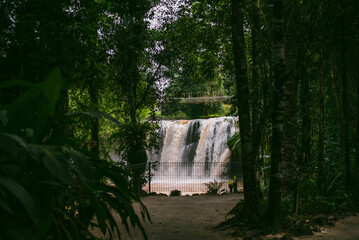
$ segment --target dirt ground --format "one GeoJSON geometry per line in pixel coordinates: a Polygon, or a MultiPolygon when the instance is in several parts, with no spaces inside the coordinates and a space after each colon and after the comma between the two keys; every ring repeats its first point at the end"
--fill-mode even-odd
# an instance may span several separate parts
{"type": "Polygon", "coordinates": [[[359,238],[359,216],[350,216],[348,217],[340,220],[335,223],[335,226],[328,227],[324,227],[323,231],[319,233],[314,233],[314,235],[313,236],[309,236],[297,238],[294,239],[307,240],[318,240],[316,239],[323,240],[358,240],[359,238]]]}
{"type": "MultiPolygon", "coordinates": [[[[177,197],[157,196],[151,196],[143,197],[142,201],[147,207],[151,217],[152,223],[144,222],[143,225],[150,240],[233,240],[238,238],[229,237],[230,231],[226,232],[214,229],[217,225],[225,220],[229,217],[227,214],[244,195],[238,193],[234,194],[214,195],[182,196],[177,197]]],[[[333,227],[324,227],[323,231],[312,236],[301,237],[293,238],[300,240],[314,240],[318,239],[333,240],[359,240],[359,216],[352,216],[338,221],[333,227]]],[[[121,239],[128,240],[139,240],[143,239],[140,230],[131,228],[130,236],[123,228],[121,232],[121,239]]],[[[135,205],[136,212],[139,213],[139,206],[135,205]]],[[[116,219],[120,222],[119,218],[116,219]]]]}
{"type": "MultiPolygon", "coordinates": [[[[215,230],[214,227],[226,220],[227,214],[243,196],[237,192],[232,194],[215,195],[181,196],[172,197],[162,196],[149,196],[142,198],[142,202],[147,206],[151,217],[152,223],[144,222],[143,225],[150,240],[221,240],[234,239],[225,235],[229,233],[215,230]]],[[[131,229],[131,235],[128,235],[123,229],[121,239],[126,240],[139,239],[143,239],[139,229],[131,229]]],[[[139,212],[139,207],[135,205],[136,212],[139,212]]]]}

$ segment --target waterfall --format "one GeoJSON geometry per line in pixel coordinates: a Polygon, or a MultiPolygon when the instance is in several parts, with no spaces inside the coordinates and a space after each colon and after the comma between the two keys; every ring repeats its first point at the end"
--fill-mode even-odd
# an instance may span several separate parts
{"type": "Polygon", "coordinates": [[[166,182],[171,181],[170,178],[176,178],[184,181],[189,179],[192,183],[196,179],[201,178],[201,181],[208,182],[209,180],[220,179],[226,169],[225,166],[230,161],[231,153],[226,144],[228,140],[236,131],[236,117],[221,117],[217,118],[188,120],[179,120],[175,121],[165,120],[159,122],[159,150],[148,152],[149,161],[158,163],[157,171],[154,174],[153,181],[166,182]]]}

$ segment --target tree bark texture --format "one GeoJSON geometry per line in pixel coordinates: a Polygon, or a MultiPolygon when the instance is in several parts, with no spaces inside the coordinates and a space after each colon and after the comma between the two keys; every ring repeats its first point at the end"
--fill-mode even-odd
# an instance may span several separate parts
{"type": "Polygon", "coordinates": [[[249,104],[250,99],[249,94],[249,90],[247,68],[247,63],[245,47],[244,31],[243,27],[244,23],[244,15],[243,0],[232,0],[232,30],[233,50],[236,81],[238,104],[238,109],[241,143],[241,156],[243,167],[243,176],[244,198],[245,203],[243,208],[244,214],[250,218],[258,216],[258,202],[256,190],[257,183],[256,174],[256,166],[255,159],[252,152],[251,131],[250,121],[249,104]]]}
{"type": "Polygon", "coordinates": [[[281,167],[282,161],[282,152],[283,130],[283,118],[285,103],[284,92],[285,60],[283,36],[283,0],[274,0],[273,7],[273,45],[274,67],[274,84],[275,88],[273,105],[272,120],[272,132],[271,155],[271,172],[269,194],[268,199],[269,201],[266,214],[269,221],[275,226],[280,226],[280,210],[281,204],[282,182],[282,171],[281,167]]]}

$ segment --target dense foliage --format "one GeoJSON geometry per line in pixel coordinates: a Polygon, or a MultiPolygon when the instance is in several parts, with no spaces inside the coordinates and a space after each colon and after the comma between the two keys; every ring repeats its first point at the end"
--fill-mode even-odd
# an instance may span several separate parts
{"type": "MultiPolygon", "coordinates": [[[[140,222],[131,205],[131,201],[140,201],[136,193],[132,188],[128,180],[129,172],[119,165],[102,159],[90,152],[85,150],[78,144],[65,136],[62,127],[63,121],[72,121],[71,117],[61,114],[55,116],[55,107],[65,83],[57,68],[49,76],[45,81],[35,84],[24,81],[6,81],[1,84],[2,89],[11,87],[24,86],[28,88],[21,96],[12,103],[2,107],[1,114],[1,154],[0,161],[1,169],[0,176],[1,236],[8,239],[95,239],[91,229],[98,228],[105,234],[120,236],[118,225],[115,220],[112,211],[118,211],[128,230],[127,218],[132,226],[138,226],[145,233],[140,222]]],[[[143,218],[149,217],[146,209],[141,203],[143,218]]]]}
{"type": "MultiPolygon", "coordinates": [[[[131,163],[139,160],[138,155],[145,151],[148,132],[154,128],[141,122],[154,110],[157,92],[154,86],[160,73],[149,59],[148,52],[153,46],[145,19],[150,15],[149,10],[157,1],[55,1],[1,1],[0,69],[1,87],[0,97],[1,119],[1,154],[0,207],[1,237],[9,239],[95,239],[94,232],[100,232],[108,236],[121,235],[113,214],[117,212],[128,231],[130,225],[139,227],[145,235],[139,219],[132,207],[132,201],[139,201],[137,181],[141,177],[126,167],[126,162],[114,162],[109,157],[114,149],[118,150],[115,155],[128,157],[131,163]],[[112,135],[116,136],[117,132],[126,133],[112,143],[108,138],[112,135]],[[132,128],[137,131],[125,131],[132,128]]],[[[142,219],[148,218],[147,209],[141,204],[142,219]]],[[[146,157],[141,160],[145,165],[146,157]]]]}
{"type": "MultiPolygon", "coordinates": [[[[359,99],[358,70],[359,2],[355,0],[307,0],[299,1],[279,0],[269,1],[229,0],[171,1],[149,0],[64,0],[60,1],[9,0],[0,2],[0,166],[0,233],[10,239],[78,239],[91,237],[91,226],[99,227],[103,233],[119,231],[112,215],[113,210],[119,213],[124,225],[142,226],[131,205],[131,201],[138,201],[147,164],[146,150],[156,145],[156,124],[151,121],[160,109],[168,117],[192,118],[228,114],[227,106],[222,104],[179,104],[176,99],[189,94],[210,95],[235,95],[231,101],[233,113],[239,115],[241,131],[229,141],[231,150],[240,153],[243,164],[245,198],[239,213],[252,222],[264,218],[278,226],[286,215],[306,214],[314,209],[320,210],[337,209],[359,202],[359,99]],[[115,156],[120,161],[115,163],[110,156],[115,156]]],[[[142,207],[143,217],[148,212],[142,207]]]]}

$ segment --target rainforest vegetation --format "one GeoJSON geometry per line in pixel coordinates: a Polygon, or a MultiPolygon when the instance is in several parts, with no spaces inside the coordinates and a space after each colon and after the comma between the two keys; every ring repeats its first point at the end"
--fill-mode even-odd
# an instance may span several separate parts
{"type": "Polygon", "coordinates": [[[147,158],[146,150],[156,145],[157,117],[194,118],[231,114],[239,116],[239,132],[231,140],[232,151],[239,152],[243,165],[244,200],[236,213],[250,223],[265,222],[275,228],[281,228],[284,221],[311,213],[343,210],[358,204],[359,194],[359,2],[355,0],[260,0],[256,1],[242,0],[62,0],[50,1],[28,0],[0,0],[0,237],[6,239],[96,239],[91,232],[92,227],[100,229],[103,233],[120,235],[119,228],[112,215],[113,211],[119,213],[126,228],[130,225],[142,228],[140,218],[149,219],[146,207],[142,205],[141,217],[136,215],[131,204],[135,201],[139,202],[147,158]],[[190,94],[233,96],[228,103],[181,104],[178,99],[190,94]],[[258,158],[261,153],[272,156],[265,160],[258,158]],[[110,156],[116,156],[123,161],[113,161],[110,156]],[[130,169],[129,165],[143,166],[130,169]]]}

